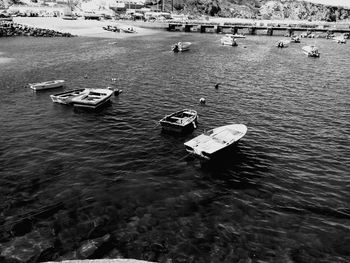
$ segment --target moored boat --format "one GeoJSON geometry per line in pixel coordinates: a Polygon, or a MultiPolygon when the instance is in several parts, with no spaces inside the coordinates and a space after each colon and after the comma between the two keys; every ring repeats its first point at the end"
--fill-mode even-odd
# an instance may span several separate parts
{"type": "Polygon", "coordinates": [[[208,160],[212,159],[218,153],[237,142],[246,134],[247,130],[246,125],[242,124],[232,124],[215,128],[204,133],[185,143],[184,144],[187,152],[193,154],[197,157],[208,160]]]}
{"type": "Polygon", "coordinates": [[[300,43],[300,39],[299,36],[294,36],[296,35],[292,36],[291,37],[291,42],[294,43],[300,43]]]}
{"type": "Polygon", "coordinates": [[[289,41],[281,40],[276,43],[276,47],[281,48],[283,48],[288,47],[289,41]]]}
{"type": "Polygon", "coordinates": [[[61,19],[66,20],[77,20],[77,17],[73,15],[65,15],[61,17],[63,18],[61,19]]]}
{"type": "Polygon", "coordinates": [[[120,28],[123,32],[128,33],[136,33],[136,32],[133,27],[128,27],[130,28],[120,28]]]}
{"type": "Polygon", "coordinates": [[[190,42],[179,42],[175,44],[172,47],[172,51],[175,52],[179,52],[188,51],[190,47],[193,44],[190,42]]]}
{"type": "Polygon", "coordinates": [[[233,34],[225,34],[225,36],[220,39],[221,44],[224,45],[237,46],[237,42],[236,42],[233,34]]]}
{"type": "Polygon", "coordinates": [[[159,122],[163,130],[166,131],[180,133],[184,133],[192,131],[197,127],[196,125],[198,116],[196,110],[185,109],[180,111],[179,111],[166,116],[162,119],[159,122]]]}
{"type": "Polygon", "coordinates": [[[36,91],[40,90],[44,90],[49,89],[56,88],[64,86],[65,82],[65,80],[51,80],[53,81],[49,81],[37,83],[30,83],[28,84],[30,88],[36,91]]]}
{"type": "Polygon", "coordinates": [[[319,57],[320,55],[320,53],[317,47],[313,45],[310,45],[302,47],[303,53],[307,55],[309,57],[319,57]]]}
{"type": "Polygon", "coordinates": [[[114,91],[107,88],[102,88],[98,89],[92,88],[94,89],[87,89],[87,92],[85,92],[81,95],[73,97],[71,100],[71,104],[75,107],[79,108],[92,109],[96,109],[100,107],[106,103],[110,101],[111,98],[114,93],[114,91]]]}
{"type": "Polygon", "coordinates": [[[120,32],[120,29],[116,26],[110,25],[106,25],[108,26],[103,26],[102,28],[107,31],[114,32],[120,32]]]}
{"type": "Polygon", "coordinates": [[[246,36],[242,34],[234,34],[233,37],[236,38],[246,38],[246,36]]]}
{"type": "Polygon", "coordinates": [[[50,96],[53,102],[57,103],[66,104],[70,104],[72,103],[72,99],[78,96],[80,96],[88,93],[88,89],[74,89],[76,90],[72,90],[60,93],[55,94],[50,96]]]}
{"type": "Polygon", "coordinates": [[[333,40],[340,44],[345,44],[346,42],[346,40],[344,35],[340,35],[340,36],[333,37],[333,40]]]}

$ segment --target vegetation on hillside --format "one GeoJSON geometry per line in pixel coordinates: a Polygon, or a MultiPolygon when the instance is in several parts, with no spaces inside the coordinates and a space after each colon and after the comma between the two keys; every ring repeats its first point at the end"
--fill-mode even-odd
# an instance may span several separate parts
{"type": "Polygon", "coordinates": [[[288,0],[276,0],[272,1],[264,0],[164,0],[166,10],[172,10],[171,2],[173,2],[173,7],[174,11],[195,15],[204,15],[226,17],[251,18],[270,19],[282,19],[305,20],[337,21],[350,19],[350,8],[339,7],[335,6],[329,6],[302,1],[288,0]]]}

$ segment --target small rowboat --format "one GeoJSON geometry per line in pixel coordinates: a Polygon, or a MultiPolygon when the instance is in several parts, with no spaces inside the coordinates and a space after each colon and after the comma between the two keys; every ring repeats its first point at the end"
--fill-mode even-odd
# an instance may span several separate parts
{"type": "Polygon", "coordinates": [[[225,36],[220,39],[220,41],[222,45],[237,46],[237,42],[235,40],[233,36],[233,34],[226,34],[225,36]]]}
{"type": "Polygon", "coordinates": [[[344,35],[339,36],[333,37],[333,40],[340,44],[346,44],[346,40],[344,35]]]}
{"type": "Polygon", "coordinates": [[[93,88],[95,89],[87,89],[86,88],[87,92],[83,92],[83,94],[78,96],[73,97],[71,100],[71,105],[72,103],[74,107],[80,108],[91,109],[96,109],[100,107],[106,103],[110,101],[111,98],[114,93],[114,91],[107,88],[103,88],[97,89],[93,88]]]}
{"type": "Polygon", "coordinates": [[[229,125],[218,127],[200,135],[189,141],[184,144],[187,152],[188,152],[196,156],[196,157],[208,160],[212,159],[215,155],[231,145],[237,142],[245,135],[247,131],[247,127],[243,124],[233,124],[229,125]]]}
{"type": "Polygon", "coordinates": [[[291,36],[291,43],[300,43],[300,38],[297,36],[291,36]]]}
{"type": "Polygon", "coordinates": [[[246,38],[246,36],[242,34],[234,34],[233,37],[236,38],[246,38]]]}
{"type": "Polygon", "coordinates": [[[37,83],[30,83],[28,84],[30,88],[36,91],[40,90],[44,90],[49,89],[56,88],[64,86],[65,82],[65,80],[51,80],[53,81],[49,81],[37,83]]]}
{"type": "Polygon", "coordinates": [[[129,28],[119,28],[125,33],[136,33],[136,32],[133,28],[133,27],[129,28]]]}
{"type": "Polygon", "coordinates": [[[289,46],[287,45],[291,42],[285,40],[281,40],[276,43],[276,47],[281,48],[285,48],[289,46]]]}
{"type": "Polygon", "coordinates": [[[309,57],[320,57],[320,53],[317,47],[312,45],[310,45],[302,47],[303,53],[307,55],[309,57]]]}
{"type": "Polygon", "coordinates": [[[116,26],[108,25],[101,28],[105,29],[103,30],[114,32],[120,32],[120,29],[116,26]]]}
{"type": "Polygon", "coordinates": [[[68,104],[67,105],[72,103],[72,99],[74,98],[88,93],[88,89],[74,89],[76,90],[72,90],[56,94],[50,96],[53,102],[57,103],[66,104],[68,104]]]}
{"type": "Polygon", "coordinates": [[[179,52],[188,51],[190,47],[193,44],[190,42],[179,42],[175,44],[172,47],[172,51],[175,52],[179,52]]]}
{"type": "Polygon", "coordinates": [[[64,20],[77,20],[77,17],[73,15],[65,15],[61,18],[64,20]]]}
{"type": "Polygon", "coordinates": [[[180,133],[184,133],[193,131],[196,127],[197,120],[198,116],[196,110],[185,109],[180,111],[179,111],[166,116],[162,119],[159,121],[161,126],[164,131],[180,133]]]}

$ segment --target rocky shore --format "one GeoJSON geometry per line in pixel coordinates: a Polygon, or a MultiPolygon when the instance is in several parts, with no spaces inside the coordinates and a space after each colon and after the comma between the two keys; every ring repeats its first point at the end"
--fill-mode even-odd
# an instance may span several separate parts
{"type": "Polygon", "coordinates": [[[34,27],[32,27],[24,25],[6,21],[0,23],[0,37],[24,36],[43,37],[71,37],[75,36],[70,33],[61,32],[53,30],[34,27]]]}

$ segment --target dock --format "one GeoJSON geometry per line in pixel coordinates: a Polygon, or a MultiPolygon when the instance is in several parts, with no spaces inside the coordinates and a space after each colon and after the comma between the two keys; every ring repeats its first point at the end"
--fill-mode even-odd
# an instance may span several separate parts
{"type": "Polygon", "coordinates": [[[242,32],[249,35],[265,34],[269,36],[273,36],[274,34],[290,36],[295,33],[302,32],[325,33],[333,34],[334,33],[345,33],[350,34],[350,24],[339,27],[327,25],[307,24],[282,25],[278,24],[257,25],[253,24],[225,23],[221,24],[217,23],[193,22],[169,22],[168,27],[168,31],[196,32],[205,33],[229,33],[236,34],[242,32]]]}

